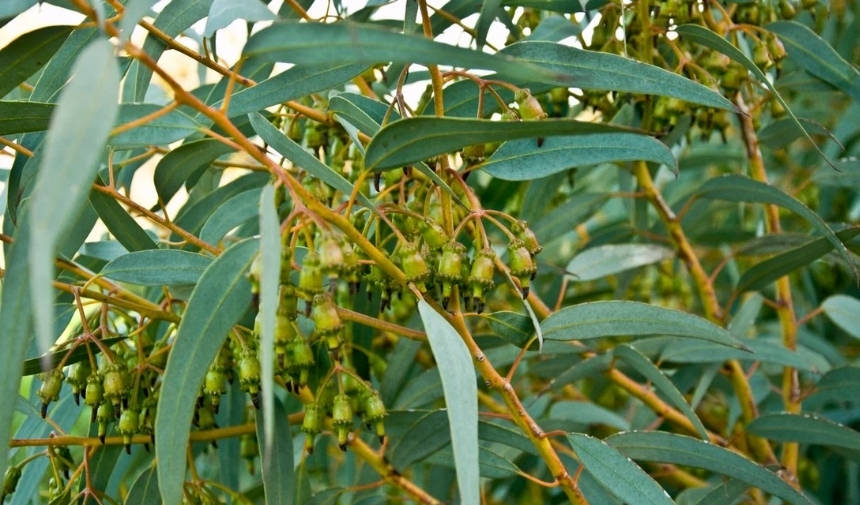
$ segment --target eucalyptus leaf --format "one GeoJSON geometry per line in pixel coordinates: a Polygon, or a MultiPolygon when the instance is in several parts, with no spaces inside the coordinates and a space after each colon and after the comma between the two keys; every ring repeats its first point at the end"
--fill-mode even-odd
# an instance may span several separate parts
{"type": "Polygon", "coordinates": [[[855,338],[860,339],[860,301],[856,298],[845,295],[831,295],[821,304],[821,308],[828,317],[838,326],[855,338]]]}
{"type": "Polygon", "coordinates": [[[274,343],[277,314],[280,298],[279,293],[282,261],[280,224],[275,206],[275,191],[273,185],[266,185],[262,190],[259,201],[260,253],[258,258],[260,271],[252,271],[252,275],[259,276],[252,281],[258,284],[254,287],[259,290],[259,310],[257,316],[260,328],[260,345],[259,358],[262,370],[261,382],[264,424],[265,456],[268,463],[275,454],[273,444],[275,439],[274,368],[273,364],[275,360],[274,343]]]}
{"type": "Polygon", "coordinates": [[[206,269],[213,262],[211,258],[200,254],[181,250],[159,249],[153,249],[129,253],[112,260],[101,270],[100,274],[116,281],[145,286],[195,284],[206,269]]]}
{"type": "Polygon", "coordinates": [[[674,257],[674,251],[663,246],[648,244],[620,244],[618,245],[607,245],[590,248],[576,255],[566,267],[567,274],[574,276],[575,280],[582,282],[594,280],[635,268],[652,264],[669,259],[674,257]]]}
{"type": "Polygon", "coordinates": [[[752,434],[766,439],[784,442],[795,442],[841,448],[860,453],[860,433],[850,428],[833,422],[823,417],[809,413],[798,414],[784,413],[776,413],[759,416],[748,425],[748,431],[752,434]]]}
{"type": "Polygon", "coordinates": [[[0,97],[5,96],[45,65],[63,44],[72,31],[72,26],[47,26],[24,34],[14,40],[0,50],[0,97]]]}

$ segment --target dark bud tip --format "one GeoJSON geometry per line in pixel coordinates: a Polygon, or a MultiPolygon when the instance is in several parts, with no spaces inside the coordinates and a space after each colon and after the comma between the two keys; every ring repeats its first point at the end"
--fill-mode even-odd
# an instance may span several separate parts
{"type": "Polygon", "coordinates": [[[542,147],[542,146],[544,142],[544,138],[542,137],[538,137],[537,140],[537,147],[542,147]]]}
{"type": "Polygon", "coordinates": [[[468,179],[472,171],[470,170],[468,170],[462,173],[462,178],[465,183],[468,179]]]}
{"type": "Polygon", "coordinates": [[[346,444],[340,444],[339,447],[342,452],[346,452],[347,448],[346,444]]]}
{"type": "Polygon", "coordinates": [[[102,445],[106,444],[105,443],[105,435],[103,434],[101,435],[99,435],[99,439],[102,445]]]}
{"type": "Polygon", "coordinates": [[[150,434],[151,442],[154,446],[155,442],[155,435],[154,431],[150,434]]]}
{"type": "Polygon", "coordinates": [[[536,277],[537,270],[536,270],[531,274],[530,279],[530,280],[534,280],[536,277]]]}
{"type": "Polygon", "coordinates": [[[380,187],[381,173],[378,172],[374,174],[374,176],[373,183],[375,191],[378,192],[380,191],[380,187]]]}
{"type": "Polygon", "coordinates": [[[130,444],[125,444],[125,450],[126,454],[131,454],[131,448],[130,444]]]}
{"type": "Polygon", "coordinates": [[[294,391],[292,380],[287,380],[289,381],[285,381],[285,386],[288,392],[291,393],[294,391]]]}
{"type": "Polygon", "coordinates": [[[41,417],[44,419],[46,418],[48,403],[43,402],[41,406],[40,413],[41,417]]]}
{"type": "Polygon", "coordinates": [[[91,424],[96,422],[97,416],[97,407],[96,409],[95,407],[91,409],[91,416],[90,420],[91,424]]]}
{"type": "Polygon", "coordinates": [[[377,438],[379,438],[380,444],[384,444],[385,440],[385,435],[381,435],[377,438]]]}
{"type": "Polygon", "coordinates": [[[308,446],[306,449],[307,454],[309,455],[313,455],[314,451],[314,450],[313,446],[308,446]]]}
{"type": "Polygon", "coordinates": [[[145,450],[147,453],[151,452],[150,445],[149,443],[144,443],[143,446],[145,450]]]}
{"type": "Polygon", "coordinates": [[[254,405],[255,409],[259,410],[260,408],[260,401],[259,396],[256,392],[251,395],[252,404],[254,405]]]}
{"type": "Polygon", "coordinates": [[[74,401],[76,406],[79,406],[80,404],[80,393],[77,392],[73,394],[74,401]]]}
{"type": "Polygon", "coordinates": [[[67,481],[70,477],[69,469],[67,467],[63,472],[65,478],[67,481]]]}
{"type": "Polygon", "coordinates": [[[522,296],[524,300],[527,298],[530,292],[530,288],[528,287],[524,287],[522,290],[522,296]]]}
{"type": "Polygon", "coordinates": [[[218,447],[217,440],[212,440],[211,444],[213,448],[218,449],[218,447]]]}
{"type": "Polygon", "coordinates": [[[218,414],[220,409],[220,404],[213,404],[212,406],[215,414],[218,414]]]}
{"type": "Polygon", "coordinates": [[[443,308],[447,310],[449,303],[450,299],[447,297],[443,297],[441,303],[443,308]]]}
{"type": "Polygon", "coordinates": [[[122,408],[124,409],[128,409],[128,399],[127,397],[123,397],[121,402],[122,404],[122,408]]]}

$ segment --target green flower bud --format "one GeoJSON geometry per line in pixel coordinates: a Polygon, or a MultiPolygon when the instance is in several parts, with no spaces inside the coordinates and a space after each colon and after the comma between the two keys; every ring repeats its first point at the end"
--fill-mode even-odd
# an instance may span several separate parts
{"type": "Polygon", "coordinates": [[[462,282],[463,266],[465,259],[465,246],[458,242],[450,242],[443,247],[442,254],[440,258],[436,277],[442,281],[442,305],[446,309],[452,294],[453,286],[462,282]]]}
{"type": "Polygon", "coordinates": [[[42,418],[46,417],[48,405],[53,401],[58,401],[64,378],[62,370],[55,369],[39,374],[39,378],[43,381],[37,393],[42,400],[41,414],[42,418]]]}
{"type": "Polygon", "coordinates": [[[295,287],[288,283],[286,283],[281,285],[281,297],[278,310],[291,321],[295,321],[298,316],[298,299],[295,287]]]}
{"type": "Polygon", "coordinates": [[[100,405],[97,412],[98,430],[98,436],[102,444],[104,444],[108,425],[115,418],[113,409],[110,403],[106,402],[100,405]]]}
{"type": "Polygon", "coordinates": [[[246,462],[248,468],[249,474],[254,474],[254,461],[259,453],[259,449],[257,439],[255,434],[244,434],[240,439],[240,455],[246,462]]]}
{"type": "Polygon", "coordinates": [[[303,386],[307,384],[310,368],[314,365],[315,361],[313,350],[305,338],[298,338],[291,343],[292,366],[299,371],[299,385],[303,386]]]}
{"type": "Polygon", "coordinates": [[[529,291],[529,284],[537,269],[531,255],[522,240],[516,239],[509,244],[508,248],[510,272],[512,276],[517,277],[520,281],[523,299],[527,298],[529,291]]]}
{"type": "Polygon", "coordinates": [[[126,453],[130,454],[131,451],[130,446],[133,435],[138,433],[140,426],[140,411],[135,408],[128,408],[123,411],[118,423],[117,430],[123,437],[123,442],[125,446],[126,453]]]}
{"type": "Polygon", "coordinates": [[[306,437],[304,447],[308,454],[312,454],[314,446],[314,439],[317,434],[321,432],[324,418],[324,412],[320,405],[313,403],[305,406],[305,414],[301,428],[301,431],[305,433],[306,437]]]}
{"type": "Polygon", "coordinates": [[[259,409],[259,392],[261,377],[261,367],[255,351],[249,349],[242,353],[237,365],[238,375],[242,391],[249,393],[255,408],[259,409]]]}
{"type": "Polygon", "coordinates": [[[318,249],[320,260],[320,266],[322,273],[332,279],[337,279],[341,272],[344,262],[344,255],[340,243],[336,237],[332,235],[326,235],[323,239],[318,249]]]}
{"type": "Polygon", "coordinates": [[[220,402],[220,396],[227,392],[227,377],[223,370],[215,367],[210,367],[204,380],[203,392],[208,396],[215,412],[218,413],[220,402]]]}
{"type": "Polygon", "coordinates": [[[527,222],[523,220],[517,220],[510,230],[516,235],[516,237],[523,241],[524,245],[532,256],[539,254],[543,248],[539,243],[535,233],[529,226],[527,222]]]}
{"type": "Polygon", "coordinates": [[[362,400],[362,408],[364,412],[363,420],[368,425],[373,424],[380,441],[383,442],[385,434],[384,425],[383,421],[387,414],[385,407],[380,395],[377,391],[373,391],[369,394],[363,395],[362,400]]]}
{"type": "Polygon", "coordinates": [[[126,401],[132,385],[126,364],[123,362],[117,362],[112,364],[108,364],[102,371],[104,392],[104,398],[110,401],[113,406],[116,417],[119,417],[120,407],[122,401],[126,401]]]}
{"type": "Polygon", "coordinates": [[[423,221],[419,223],[419,230],[424,241],[431,250],[440,250],[443,246],[449,242],[449,238],[441,224],[426,216],[423,221]]]}
{"type": "Polygon", "coordinates": [[[351,430],[353,422],[353,411],[350,399],[346,394],[337,394],[334,398],[332,410],[332,422],[336,429],[338,443],[341,450],[345,451],[348,440],[348,435],[351,430]]]}
{"type": "Polygon", "coordinates": [[[306,300],[311,300],[313,296],[323,291],[323,274],[320,262],[320,258],[317,254],[312,252],[305,257],[299,275],[298,293],[306,300]]]}
{"type": "Polygon", "coordinates": [[[483,298],[485,293],[494,287],[494,283],[493,279],[495,270],[495,263],[496,253],[491,248],[485,248],[477,252],[473,262],[470,274],[468,279],[468,283],[471,288],[472,303],[473,303],[477,312],[482,313],[484,306],[484,302],[483,298]]]}
{"type": "Polygon", "coordinates": [[[414,283],[416,287],[420,292],[424,293],[427,289],[424,281],[429,277],[430,271],[423,257],[420,253],[415,245],[407,243],[402,246],[400,250],[400,258],[403,270],[407,281],[414,283]]]}
{"type": "Polygon", "coordinates": [[[539,102],[534,96],[532,96],[529,89],[523,88],[516,92],[514,99],[517,104],[520,117],[524,120],[537,120],[546,118],[547,116],[539,102]]]}
{"type": "Polygon", "coordinates": [[[4,476],[2,493],[2,497],[8,496],[14,493],[17,487],[19,481],[22,475],[22,469],[16,465],[12,465],[7,468],[4,476]]]}
{"type": "Polygon", "coordinates": [[[70,366],[69,374],[67,380],[71,387],[76,405],[80,405],[80,398],[81,394],[85,395],[86,381],[92,371],[89,360],[85,360],[70,366]]]}

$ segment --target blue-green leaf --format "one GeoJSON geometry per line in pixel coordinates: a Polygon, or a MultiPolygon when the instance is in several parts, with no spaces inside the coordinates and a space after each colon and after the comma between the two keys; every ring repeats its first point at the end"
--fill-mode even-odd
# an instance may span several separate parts
{"type": "Polygon", "coordinates": [[[567,273],[574,276],[575,280],[581,282],[593,280],[635,268],[652,264],[674,257],[674,252],[666,247],[652,244],[609,244],[605,245],[589,248],[575,256],[566,267],[567,273]]]}
{"type": "Polygon", "coordinates": [[[40,347],[45,350],[52,344],[52,302],[53,258],[57,249],[58,241],[85,204],[112,126],[117,115],[120,75],[113,53],[113,46],[104,38],[90,44],[80,55],[74,66],[72,81],[63,90],[51,122],[51,128],[45,140],[45,151],[37,178],[30,210],[30,222],[32,242],[30,252],[30,281],[36,331],[40,347]]]}
{"type": "Polygon", "coordinates": [[[157,468],[154,466],[141,473],[132,485],[128,492],[128,497],[124,505],[157,505],[161,503],[159,494],[157,468]]]}
{"type": "MultiPolygon", "coordinates": [[[[128,148],[153,145],[165,145],[182,139],[197,131],[199,125],[189,116],[178,110],[172,110],[166,114],[129,130],[117,134],[111,137],[110,145],[116,148],[128,148]]],[[[153,113],[162,108],[158,105],[139,103],[126,103],[121,106],[117,120],[117,126],[121,126],[153,113]]]]}
{"type": "Polygon", "coordinates": [[[68,26],[49,26],[26,33],[17,38],[0,50],[0,98],[6,95],[44,66],[59,49],[68,37],[74,27],[68,26]]]}
{"type": "Polygon", "coordinates": [[[212,261],[210,257],[188,251],[169,249],[152,249],[125,254],[111,261],[101,270],[100,275],[107,277],[116,281],[145,286],[195,284],[212,261]]]}
{"type": "MultiPolygon", "coordinates": [[[[267,435],[260,421],[260,415],[256,419],[256,433],[258,440],[264,441],[261,462],[261,470],[266,499],[266,503],[289,504],[294,503],[296,482],[293,457],[293,446],[290,427],[287,421],[287,413],[279,398],[273,396],[271,417],[279,420],[278,426],[273,426],[273,431],[267,435]]],[[[263,407],[263,417],[267,416],[265,403],[263,407]]]]}
{"type": "Polygon", "coordinates": [[[266,21],[276,19],[276,15],[267,8],[265,4],[257,0],[247,0],[238,2],[234,0],[214,0],[210,9],[203,35],[208,38],[213,36],[216,31],[227,26],[234,21],[238,19],[249,21],[266,21]]]}
{"type": "Polygon", "coordinates": [[[159,0],[127,0],[119,26],[121,34],[121,41],[124,42],[131,38],[134,28],[141,19],[150,12],[152,7],[159,0]]]}
{"type": "Polygon", "coordinates": [[[154,172],[154,185],[160,199],[165,205],[175,195],[188,179],[204,170],[217,158],[232,151],[232,148],[215,139],[206,138],[186,143],[168,152],[158,163],[154,172]]]}
{"type": "Polygon", "coordinates": [[[186,448],[199,386],[232,327],[246,311],[251,301],[250,285],[245,274],[259,248],[257,240],[248,239],[234,245],[215,260],[206,270],[192,293],[167,362],[161,393],[159,398],[155,429],[156,435],[156,456],[158,460],[158,477],[163,503],[180,503],[186,470],[186,448]]]}
{"type": "Polygon", "coordinates": [[[198,237],[205,242],[214,244],[219,242],[229,231],[238,226],[257,216],[259,211],[258,204],[260,198],[261,188],[256,188],[242,192],[226,201],[213,212],[204,225],[198,237]]]}
{"type": "Polygon", "coordinates": [[[749,433],[766,439],[784,442],[795,442],[847,449],[860,453],[860,433],[848,427],[833,422],[823,417],[809,413],[798,414],[784,413],[776,413],[761,416],[752,421],[747,427],[749,433]]]}
{"type": "Polygon", "coordinates": [[[274,417],[275,411],[274,398],[274,337],[279,296],[281,257],[281,240],[280,227],[275,204],[275,194],[273,185],[266,185],[262,190],[259,202],[260,256],[259,260],[261,266],[259,282],[259,292],[260,300],[258,316],[260,324],[260,334],[261,348],[259,356],[262,366],[262,378],[261,382],[263,399],[264,431],[267,443],[265,448],[267,457],[272,457],[273,448],[271,444],[274,440],[274,417]]]}
{"type": "Polygon", "coordinates": [[[8,135],[20,133],[43,131],[47,129],[54,109],[54,104],[30,102],[6,101],[0,101],[0,135],[8,135]]]}
{"type": "Polygon", "coordinates": [[[820,216],[798,200],[782,191],[765,183],[737,175],[727,175],[720,177],[714,178],[704,183],[696,193],[699,197],[737,202],[765,203],[777,205],[793,211],[805,219],[830,242],[843,258],[851,267],[856,280],[860,281],[860,275],[846,248],[833,231],[820,216]]]}
{"type": "Polygon", "coordinates": [[[458,485],[462,504],[474,505],[480,504],[480,489],[478,455],[478,418],[476,378],[470,352],[454,328],[428,304],[423,300],[418,300],[418,307],[433,353],[436,358],[441,376],[451,435],[458,485]]]}
{"type": "Polygon", "coordinates": [[[677,161],[667,146],[654,138],[632,133],[617,133],[615,134],[597,134],[556,137],[550,137],[544,140],[540,148],[536,148],[534,140],[517,140],[503,143],[481,167],[491,175],[504,180],[524,181],[537,179],[576,167],[595,165],[600,163],[641,160],[664,164],[677,173],[677,161]]]}
{"type": "Polygon", "coordinates": [[[545,340],[581,340],[612,336],[622,336],[671,335],[704,340],[732,348],[748,350],[745,346],[726,330],[700,317],[684,312],[633,301],[605,301],[587,303],[566,307],[545,319],[541,325],[545,340]]]}
{"type": "Polygon", "coordinates": [[[653,461],[697,467],[738,479],[762,490],[796,505],[811,505],[810,500],[773,473],[754,462],[725,448],[686,436],[661,432],[629,432],[611,436],[605,440],[627,457],[637,460],[653,461]]]}
{"type": "Polygon", "coordinates": [[[603,487],[622,501],[629,503],[656,505],[673,504],[665,490],[641,468],[614,448],[602,441],[585,434],[571,433],[567,437],[581,463],[603,487]]]}
{"type": "Polygon", "coordinates": [[[834,323],[845,331],[854,338],[860,339],[860,300],[851,296],[843,295],[832,295],[821,304],[821,308],[824,312],[834,323]]]}

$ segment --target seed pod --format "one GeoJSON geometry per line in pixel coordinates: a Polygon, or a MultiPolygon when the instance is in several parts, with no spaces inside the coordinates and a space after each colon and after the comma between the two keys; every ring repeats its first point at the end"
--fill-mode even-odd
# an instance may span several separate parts
{"type": "Polygon", "coordinates": [[[8,466],[4,476],[2,492],[0,495],[0,503],[2,503],[5,497],[13,494],[16,489],[22,474],[22,468],[16,465],[8,466]]]}
{"type": "Polygon", "coordinates": [[[292,366],[299,371],[299,386],[306,386],[309,375],[309,371],[315,362],[313,351],[308,342],[305,338],[298,338],[292,342],[291,346],[292,366]]]}
{"type": "Polygon", "coordinates": [[[528,222],[522,220],[518,220],[512,226],[511,231],[521,240],[522,240],[526,248],[533,257],[541,252],[543,248],[539,243],[536,235],[533,230],[529,228],[528,222]]]}
{"type": "Polygon", "coordinates": [[[368,425],[373,424],[376,432],[381,442],[384,442],[385,432],[383,420],[387,415],[385,407],[380,395],[377,391],[373,391],[369,394],[363,395],[362,400],[363,420],[368,425]]]}
{"type": "Polygon", "coordinates": [[[62,370],[55,369],[39,374],[39,378],[43,381],[37,393],[42,400],[41,413],[41,417],[45,418],[47,413],[47,409],[50,403],[59,399],[59,394],[61,390],[64,377],[62,370]]]}
{"type": "Polygon", "coordinates": [[[322,273],[332,279],[337,279],[339,276],[343,267],[344,261],[343,251],[337,238],[331,234],[325,236],[319,246],[318,252],[320,259],[320,266],[322,273]]]}
{"type": "Polygon", "coordinates": [[[108,424],[115,419],[113,409],[110,403],[106,402],[100,405],[97,412],[98,430],[98,436],[102,444],[104,444],[108,424]]]}
{"type": "Polygon", "coordinates": [[[334,398],[332,410],[332,422],[336,429],[338,443],[341,450],[345,452],[349,434],[353,423],[353,411],[349,397],[345,394],[337,394],[334,398]]]}
{"type": "Polygon", "coordinates": [[[517,277],[520,281],[523,299],[527,298],[529,291],[529,283],[531,279],[535,274],[537,269],[531,255],[522,240],[514,239],[508,246],[509,262],[510,272],[512,276],[517,277]]]}
{"type": "Polygon", "coordinates": [[[261,367],[255,351],[249,349],[242,353],[237,365],[239,381],[242,391],[249,393],[255,408],[259,409],[259,396],[258,396],[261,378],[261,367]]]}
{"type": "Polygon", "coordinates": [[[118,423],[117,430],[123,437],[123,441],[127,455],[131,453],[130,445],[133,436],[138,432],[140,425],[140,411],[135,408],[128,408],[123,411],[118,423]]]}
{"type": "Polygon", "coordinates": [[[281,285],[280,295],[281,294],[278,311],[282,313],[291,321],[295,321],[298,316],[298,299],[296,289],[292,284],[286,283],[281,285]]]}
{"type": "Polygon", "coordinates": [[[364,268],[360,261],[360,257],[351,244],[343,242],[342,247],[344,260],[343,269],[344,276],[349,288],[350,295],[354,295],[359,292],[364,268]]]}
{"type": "Polygon", "coordinates": [[[69,372],[67,380],[71,387],[76,405],[80,405],[80,398],[81,394],[86,395],[86,391],[85,391],[87,380],[92,371],[89,360],[85,360],[70,366],[69,372]]]}
{"type": "Polygon", "coordinates": [[[279,367],[283,368],[285,363],[286,350],[288,345],[296,336],[296,331],[291,320],[279,309],[276,316],[276,325],[274,339],[274,349],[278,361],[279,367]]]}
{"type": "Polygon", "coordinates": [[[431,250],[440,250],[443,246],[449,242],[449,238],[441,224],[426,216],[423,221],[418,224],[419,230],[424,241],[431,250]]]}
{"type": "Polygon", "coordinates": [[[547,116],[539,102],[534,96],[532,96],[529,89],[523,88],[516,92],[514,98],[517,104],[520,117],[524,120],[537,120],[546,118],[547,116]]]}
{"type": "Polygon", "coordinates": [[[215,412],[219,412],[220,398],[221,395],[227,393],[227,377],[223,370],[212,366],[208,370],[204,380],[203,392],[208,396],[215,412]]]}
{"type": "Polygon", "coordinates": [[[304,300],[312,300],[313,296],[323,291],[323,273],[321,267],[319,256],[315,253],[311,252],[304,259],[299,275],[298,293],[304,300]]]}
{"type": "Polygon", "coordinates": [[[101,375],[97,373],[94,373],[87,378],[86,393],[84,399],[85,404],[91,407],[92,411],[91,416],[91,423],[95,422],[97,411],[104,398],[103,380],[101,375]]]}
{"type": "Polygon", "coordinates": [[[473,303],[477,312],[482,313],[484,306],[484,294],[493,288],[494,284],[493,278],[495,269],[494,261],[496,257],[496,253],[488,247],[478,251],[472,264],[471,271],[468,279],[468,283],[471,288],[472,303],[473,303]]]}
{"type": "Polygon", "coordinates": [[[113,405],[115,416],[119,417],[121,403],[126,400],[131,387],[131,383],[126,364],[119,361],[113,364],[109,364],[102,370],[104,393],[104,398],[109,401],[113,405]]]}
{"type": "Polygon", "coordinates": [[[305,406],[305,414],[301,428],[302,432],[306,433],[306,437],[304,447],[308,454],[312,454],[314,446],[314,439],[317,434],[321,432],[324,418],[324,411],[318,404],[312,403],[305,406]]]}
{"type": "Polygon", "coordinates": [[[443,247],[442,254],[439,261],[436,277],[442,281],[442,306],[447,309],[454,285],[459,284],[463,282],[463,267],[465,256],[465,246],[458,242],[450,242],[443,247]]]}
{"type": "Polygon", "coordinates": [[[337,312],[337,310],[330,293],[325,293],[314,296],[312,318],[315,324],[315,331],[318,336],[326,339],[330,350],[338,349],[339,345],[338,335],[344,326],[337,312]]]}
{"type": "Polygon", "coordinates": [[[420,253],[415,245],[408,243],[401,246],[399,255],[404,273],[408,282],[412,282],[420,292],[424,293],[427,289],[424,281],[429,277],[430,271],[423,257],[420,253]]]}

